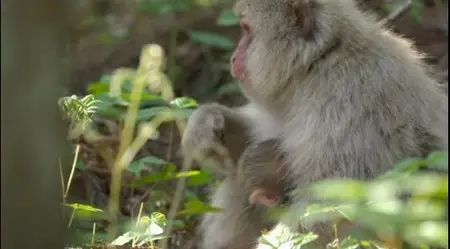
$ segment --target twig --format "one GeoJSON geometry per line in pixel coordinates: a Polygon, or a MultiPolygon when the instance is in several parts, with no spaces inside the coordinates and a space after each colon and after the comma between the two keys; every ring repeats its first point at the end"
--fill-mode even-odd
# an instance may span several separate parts
{"type": "Polygon", "coordinates": [[[76,166],[76,164],[78,157],[80,149],[80,145],[78,144],[76,147],[75,154],[73,162],[72,167],[69,178],[67,183],[66,190],[64,194],[65,199],[66,198],[68,194],[70,188],[74,173],[76,166]]]}
{"type": "MultiPolygon", "coordinates": [[[[183,194],[184,192],[187,179],[186,177],[181,177],[183,178],[180,178],[176,186],[176,188],[174,196],[171,203],[172,203],[168,212],[167,219],[168,220],[166,229],[165,230],[165,235],[169,235],[171,230],[172,228],[173,222],[178,210],[180,204],[183,198],[183,194]]],[[[189,171],[192,166],[193,162],[192,158],[188,157],[183,160],[183,161],[183,163],[182,172],[189,171]]],[[[167,249],[168,247],[168,237],[170,236],[167,236],[161,240],[161,246],[159,246],[163,249],[167,249]]]]}
{"type": "Polygon", "coordinates": [[[94,245],[95,239],[96,228],[96,224],[94,221],[93,226],[91,240],[91,245],[94,245]]]}
{"type": "Polygon", "coordinates": [[[58,160],[60,174],[61,182],[63,202],[66,202],[64,201],[65,199],[65,184],[63,172],[62,167],[61,159],[59,157],[58,160]]]}
{"type": "MultiPolygon", "coordinates": [[[[139,223],[141,218],[143,207],[143,203],[141,202],[139,211],[138,216],[136,222],[136,227],[140,226],[139,225],[139,223]]],[[[135,238],[137,237],[133,238],[132,244],[132,248],[134,248],[136,245],[137,238],[135,238]]]]}
{"type": "Polygon", "coordinates": [[[405,2],[399,7],[394,11],[392,12],[386,17],[382,20],[379,22],[383,25],[394,20],[399,16],[401,15],[412,6],[412,0],[405,0],[405,2]]]}

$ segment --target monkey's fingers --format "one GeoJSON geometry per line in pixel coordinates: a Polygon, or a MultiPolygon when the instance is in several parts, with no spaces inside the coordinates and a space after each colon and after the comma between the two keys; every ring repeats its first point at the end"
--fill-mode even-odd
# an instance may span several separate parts
{"type": "Polygon", "coordinates": [[[206,141],[202,143],[199,143],[191,153],[193,159],[200,163],[204,166],[213,168],[219,173],[226,175],[235,174],[236,168],[227,148],[219,142],[206,141]]]}
{"type": "Polygon", "coordinates": [[[227,147],[220,143],[214,143],[212,149],[217,156],[224,168],[231,171],[234,171],[236,167],[234,163],[227,147]]]}

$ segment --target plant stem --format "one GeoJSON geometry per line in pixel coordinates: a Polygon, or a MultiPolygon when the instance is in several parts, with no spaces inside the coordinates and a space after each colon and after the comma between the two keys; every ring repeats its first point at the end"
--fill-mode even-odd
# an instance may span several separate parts
{"type": "Polygon", "coordinates": [[[92,236],[91,239],[91,245],[93,245],[95,240],[96,225],[95,221],[93,224],[92,236]]]}
{"type": "Polygon", "coordinates": [[[75,154],[69,178],[67,183],[66,190],[64,194],[64,199],[66,199],[70,188],[74,173],[76,165],[76,161],[77,162],[80,149],[81,146],[78,143],[75,150],[75,154]]]}
{"type": "Polygon", "coordinates": [[[68,224],[68,228],[70,228],[75,214],[75,209],[73,209],[70,219],[68,224]]]}
{"type": "Polygon", "coordinates": [[[111,239],[116,238],[117,232],[119,205],[121,182],[122,172],[127,165],[123,163],[122,157],[133,139],[134,133],[134,129],[138,113],[140,100],[146,79],[146,73],[138,69],[137,77],[134,82],[130,98],[130,103],[128,108],[123,130],[121,136],[118,154],[114,163],[111,176],[110,197],[109,201],[110,217],[109,236],[110,234],[111,239]]]}

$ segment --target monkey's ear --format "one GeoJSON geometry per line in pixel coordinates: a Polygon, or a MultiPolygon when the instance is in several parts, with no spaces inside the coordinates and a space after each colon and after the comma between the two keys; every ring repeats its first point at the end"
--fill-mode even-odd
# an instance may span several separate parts
{"type": "Polygon", "coordinates": [[[295,17],[295,22],[301,33],[301,34],[306,35],[311,32],[313,19],[311,7],[311,0],[292,0],[291,3],[294,19],[295,17]]]}

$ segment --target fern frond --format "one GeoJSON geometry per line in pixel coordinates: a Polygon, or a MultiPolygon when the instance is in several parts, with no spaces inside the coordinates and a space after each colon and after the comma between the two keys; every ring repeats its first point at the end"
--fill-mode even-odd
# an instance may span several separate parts
{"type": "Polygon", "coordinates": [[[91,118],[98,108],[98,104],[102,102],[95,99],[94,95],[88,95],[81,98],[74,95],[71,96],[63,97],[58,102],[66,116],[73,124],[75,126],[81,125],[83,127],[93,121],[91,118]]]}

